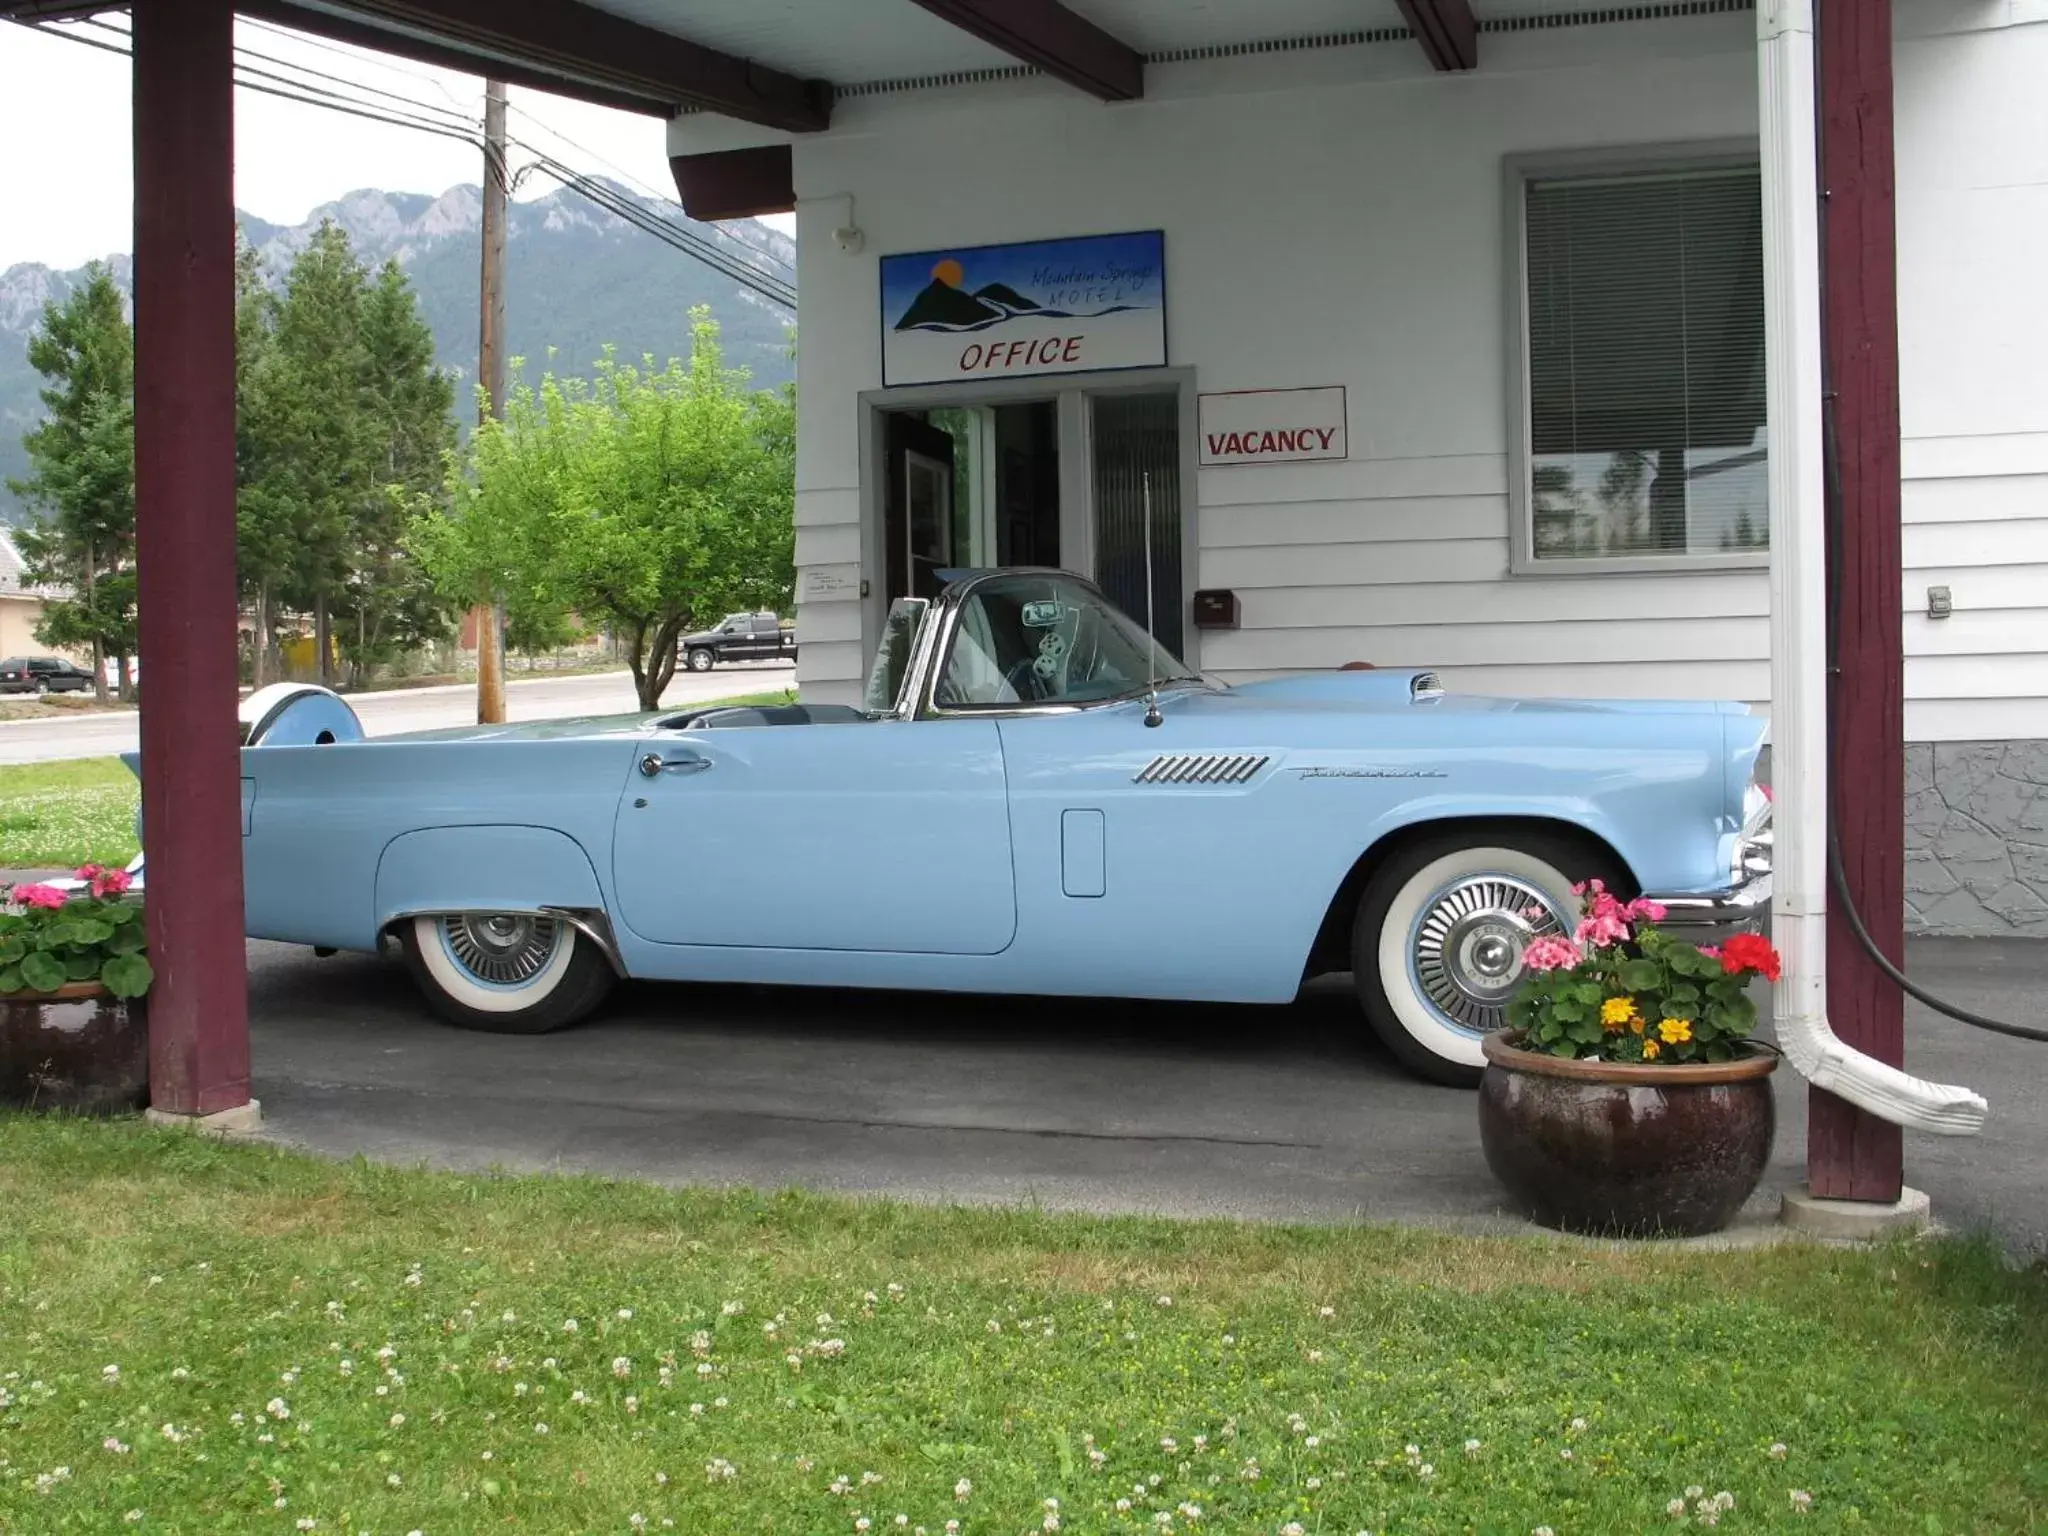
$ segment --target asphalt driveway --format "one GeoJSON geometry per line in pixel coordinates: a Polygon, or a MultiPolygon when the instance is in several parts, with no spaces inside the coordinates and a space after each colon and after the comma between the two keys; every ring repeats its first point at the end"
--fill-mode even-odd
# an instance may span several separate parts
{"type": "MultiPolygon", "coordinates": [[[[625,986],[594,1022],[537,1039],[467,1034],[434,1021],[396,962],[251,943],[255,1070],[269,1135],[319,1152],[452,1168],[558,1169],[683,1182],[807,1187],[926,1200],[1035,1203],[1057,1208],[1314,1221],[1386,1220],[1469,1230],[1522,1230],[1503,1210],[1479,1149],[1472,1095],[1410,1080],[1368,1035],[1341,983],[1285,1009],[942,997],[728,987],[625,986]]],[[[1924,1076],[1972,1085],[1992,1100],[1991,1124],[1975,1141],[1908,1138],[1908,1181],[1932,1194],[1937,1217],[1952,1225],[1993,1224],[2016,1250],[2048,1254],[2048,1047],[1969,1030],[1909,1004],[1910,1066],[1924,1076]]],[[[1973,1008],[2039,1023],[2048,1013],[2048,943],[1924,940],[1908,956],[1917,980],[1973,1008]]],[[[1775,1214],[1778,1193],[1803,1181],[1805,1086],[1781,1070],[1778,1154],[1752,1209],[1758,1223],[1775,1214]]]]}

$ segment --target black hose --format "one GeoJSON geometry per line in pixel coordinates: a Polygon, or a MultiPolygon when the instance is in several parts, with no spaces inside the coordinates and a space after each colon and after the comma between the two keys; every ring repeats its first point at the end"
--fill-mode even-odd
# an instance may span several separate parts
{"type": "MultiPolygon", "coordinates": [[[[1819,190],[1818,242],[1820,259],[1821,378],[1823,397],[1823,441],[1828,741],[1827,784],[1827,844],[1830,879],[1843,917],[1871,962],[1903,992],[1937,1012],[1967,1025],[2020,1039],[2048,1042],[2048,1030],[2004,1021],[1965,1009],[1915,984],[1883,951],[1870,933],[1850,891],[1842,854],[1833,800],[1838,765],[1835,759],[1839,740],[1835,716],[1842,681],[1839,653],[1841,593],[1841,490],[1835,395],[1827,336],[1827,190],[1819,190]]],[[[1823,142],[1824,80],[1815,48],[1815,143],[1823,142]]]]}

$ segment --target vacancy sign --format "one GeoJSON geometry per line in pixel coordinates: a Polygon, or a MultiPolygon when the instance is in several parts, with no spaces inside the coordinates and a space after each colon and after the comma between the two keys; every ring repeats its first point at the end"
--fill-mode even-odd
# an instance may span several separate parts
{"type": "Polygon", "coordinates": [[[1347,459],[1346,394],[1343,386],[1208,393],[1198,395],[1199,464],[1204,467],[1347,459]]]}

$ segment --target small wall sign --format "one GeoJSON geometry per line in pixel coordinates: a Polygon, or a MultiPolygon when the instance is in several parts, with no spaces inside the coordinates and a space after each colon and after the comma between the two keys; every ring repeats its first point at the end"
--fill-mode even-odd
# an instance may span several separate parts
{"type": "Polygon", "coordinates": [[[1155,366],[1166,362],[1163,232],[1151,231],[891,255],[880,261],[883,381],[886,386],[1155,366]]]}
{"type": "Polygon", "coordinates": [[[1199,464],[1204,467],[1347,459],[1348,455],[1346,390],[1343,386],[1204,393],[1198,396],[1199,464]]]}
{"type": "Polygon", "coordinates": [[[814,602],[856,597],[860,576],[860,568],[856,563],[805,567],[801,574],[800,595],[802,602],[814,602]]]}

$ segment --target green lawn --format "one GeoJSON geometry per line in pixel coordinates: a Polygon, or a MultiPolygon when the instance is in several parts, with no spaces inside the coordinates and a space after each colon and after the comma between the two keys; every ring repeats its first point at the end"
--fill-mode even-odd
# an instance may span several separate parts
{"type": "MultiPolygon", "coordinates": [[[[0,767],[0,870],[73,867],[86,862],[125,865],[138,851],[133,829],[140,795],[137,780],[117,758],[106,757],[0,767]]],[[[693,708],[794,703],[795,690],[782,689],[723,698],[693,708]]]]}
{"type": "Polygon", "coordinates": [[[432,1175],[215,1144],[140,1127],[0,1118],[0,1530],[235,1532],[784,1532],[1113,1532],[1641,1532],[1680,1527],[1667,1502],[1731,1495],[1724,1528],[2018,1533],[2048,1527],[2048,1274],[2006,1271],[1988,1245],[1954,1243],[1853,1252],[1794,1247],[1726,1254],[1442,1236],[1386,1229],[1295,1229],[921,1208],[792,1194],[680,1193],[598,1180],[432,1175]]]}
{"type": "Polygon", "coordinates": [[[107,757],[0,767],[0,869],[72,867],[89,861],[123,866],[137,851],[134,827],[139,798],[139,782],[117,758],[107,757]]]}

